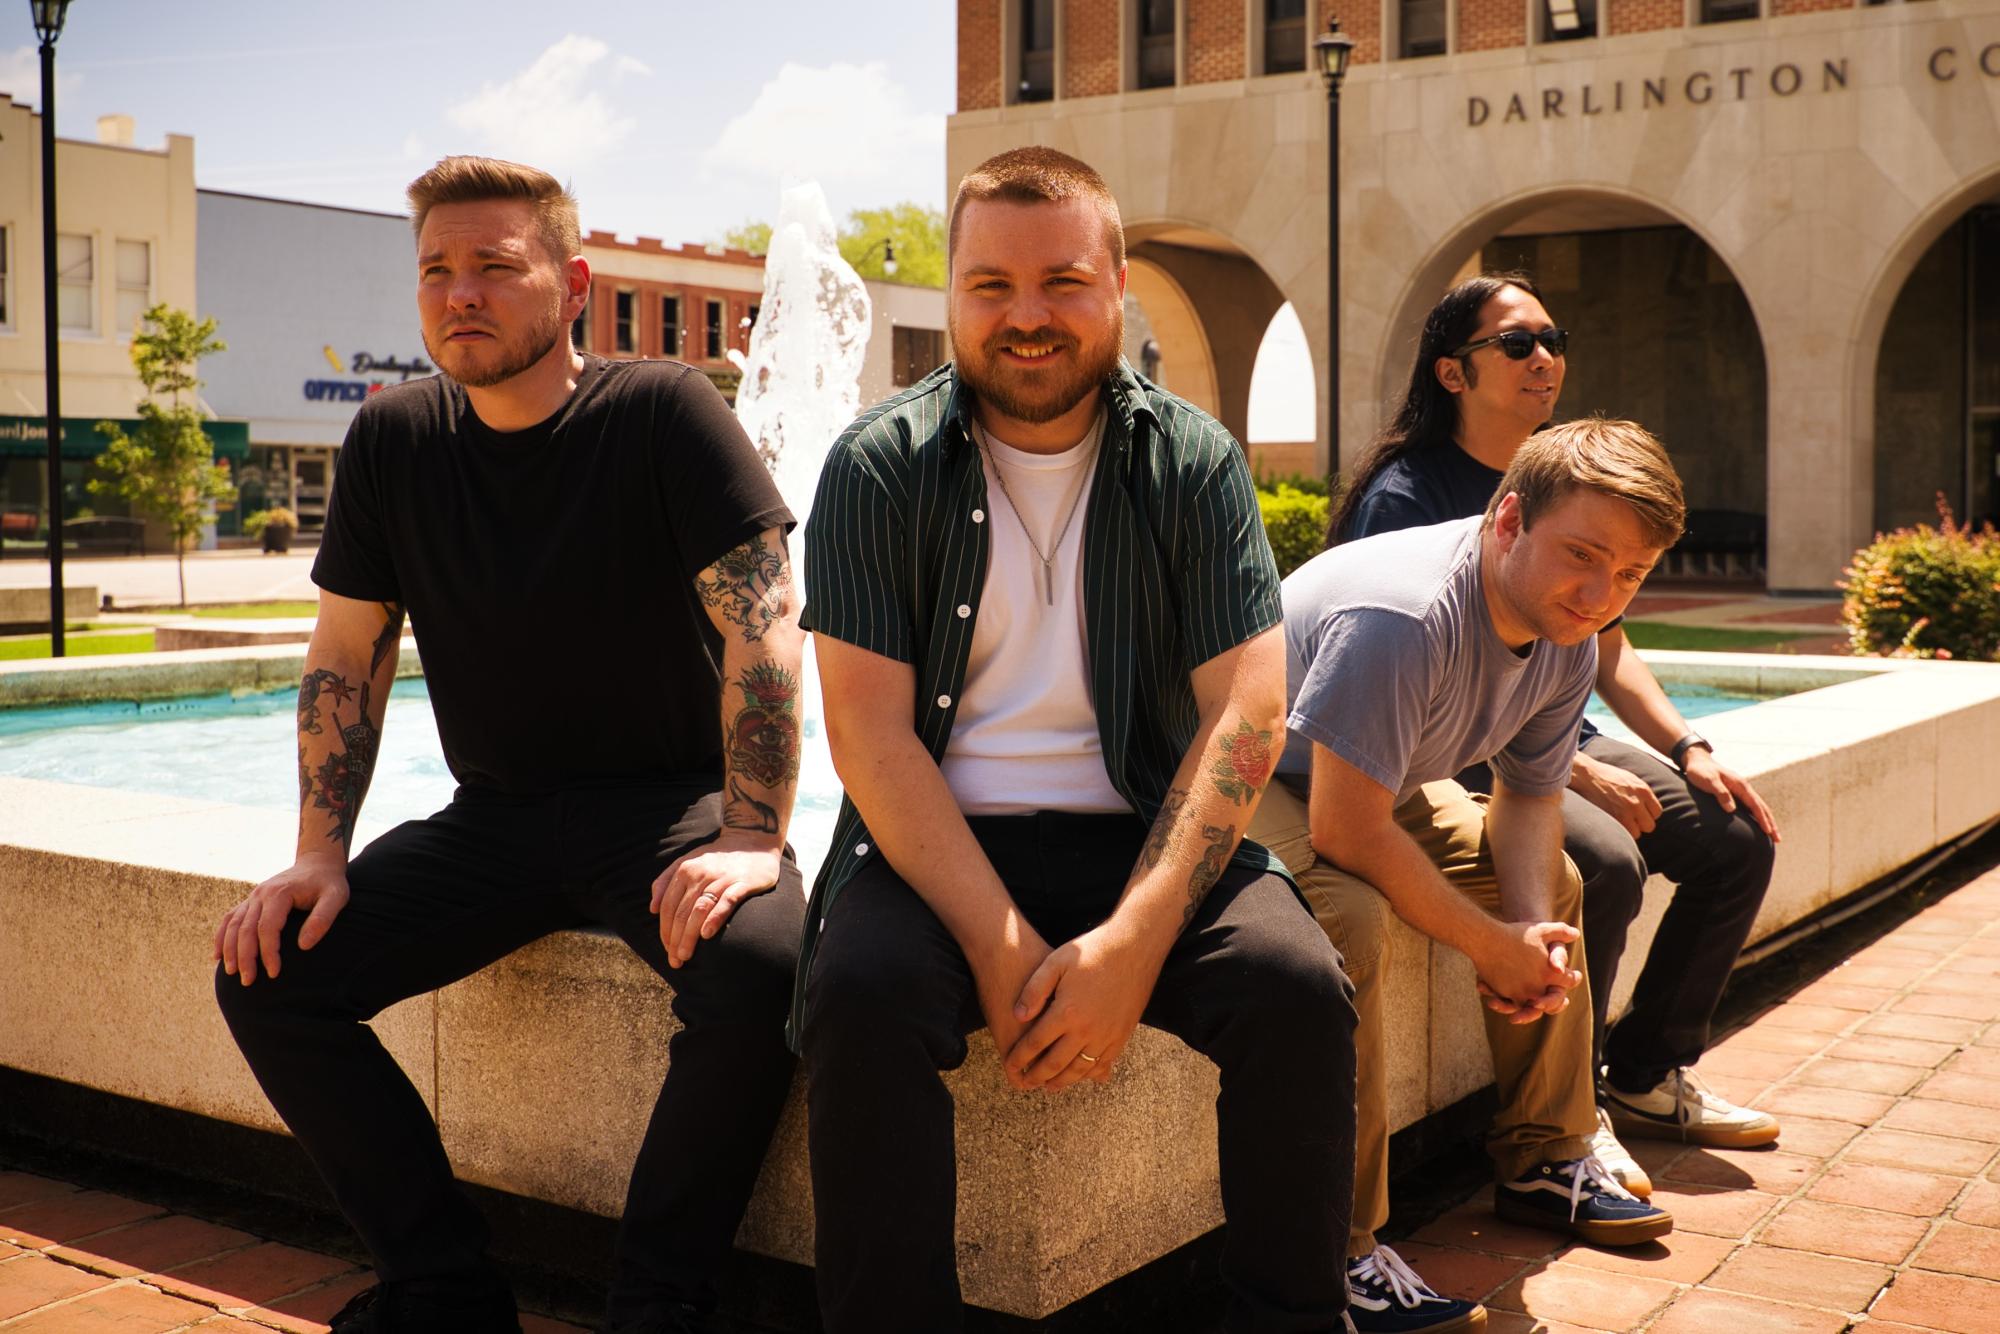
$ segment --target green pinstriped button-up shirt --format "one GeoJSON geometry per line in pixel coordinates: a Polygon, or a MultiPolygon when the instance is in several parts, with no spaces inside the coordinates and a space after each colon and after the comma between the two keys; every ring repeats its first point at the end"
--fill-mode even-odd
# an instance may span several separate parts
{"type": "MultiPolygon", "coordinates": [[[[1280,584],[1243,452],[1221,424],[1188,403],[1143,380],[1123,362],[1102,390],[1108,414],[1081,538],[1087,655],[1103,757],[1111,783],[1149,826],[1200,726],[1190,670],[1282,622],[1280,584]]],[[[836,441],[822,471],[805,538],[806,627],[916,668],[916,732],[934,759],[943,761],[963,687],[989,558],[988,495],[979,453],[971,438],[971,395],[949,364],[864,415],[836,441]]],[[[795,992],[790,1037],[797,1043],[805,984],[819,930],[839,890],[879,851],[852,801],[843,799],[829,853],[813,889],[795,992]]],[[[1286,874],[1279,860],[1247,839],[1232,859],[1239,865],[1286,874]]]]}

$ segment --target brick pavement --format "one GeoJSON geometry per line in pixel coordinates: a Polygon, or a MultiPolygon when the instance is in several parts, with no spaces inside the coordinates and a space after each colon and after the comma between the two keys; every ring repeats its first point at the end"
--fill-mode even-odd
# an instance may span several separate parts
{"type": "MultiPolygon", "coordinates": [[[[1679,1226],[1662,1242],[1619,1252],[1560,1243],[1549,1234],[1496,1221],[1487,1188],[1396,1245],[1439,1290],[1487,1303],[1491,1334],[1914,1334],[2000,1334],[2000,867],[1993,868],[1793,992],[1720,1041],[1701,1066],[1717,1090],[1782,1114],[1785,1134],[1763,1150],[1708,1150],[1661,1142],[1629,1142],[1679,1226]]],[[[312,1331],[370,1278],[347,1261],[275,1243],[135,1200],[23,1173],[0,1172],[0,1334],[159,1334],[187,1330],[224,1334],[312,1331]]],[[[577,1328],[525,1315],[528,1334],[577,1328]]]]}

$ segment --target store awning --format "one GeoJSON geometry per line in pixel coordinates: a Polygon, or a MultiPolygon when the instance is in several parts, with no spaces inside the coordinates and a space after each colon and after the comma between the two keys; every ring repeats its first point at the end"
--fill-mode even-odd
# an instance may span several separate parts
{"type": "MultiPolygon", "coordinates": [[[[0,416],[0,457],[47,458],[47,419],[40,417],[0,416]]],[[[93,458],[108,447],[109,440],[96,430],[99,419],[64,417],[62,421],[62,456],[69,458],[93,458]]],[[[213,443],[215,458],[247,459],[249,452],[248,423],[241,421],[210,420],[203,423],[203,429],[213,443]]],[[[117,424],[128,433],[136,432],[141,422],[137,419],[118,419],[117,424]]]]}

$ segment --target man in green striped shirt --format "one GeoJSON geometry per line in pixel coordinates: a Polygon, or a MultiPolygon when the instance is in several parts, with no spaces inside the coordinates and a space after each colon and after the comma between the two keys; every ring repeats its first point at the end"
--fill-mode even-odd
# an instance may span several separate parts
{"type": "Polygon", "coordinates": [[[1231,1330],[1292,1331],[1346,1329],[1343,1261],[1353,1173],[1354,1011],[1339,961],[1276,860],[1243,837],[1283,740],[1284,675],[1278,581],[1241,449],[1210,417],[1135,376],[1121,361],[1124,244],[1115,201],[1089,166],[1044,147],[997,156],[966,177],[952,211],[950,311],[956,362],[863,417],[836,444],[823,472],[807,535],[805,623],[815,632],[833,758],[847,790],[829,859],[815,889],[793,1029],[807,1064],[821,1315],[830,1334],[957,1329],[953,1108],[938,1073],[965,1060],[969,1032],[988,1027],[1014,1085],[1053,1092],[1085,1079],[1107,1080],[1140,1021],[1177,1034],[1221,1067],[1218,1128],[1231,1330]]]}

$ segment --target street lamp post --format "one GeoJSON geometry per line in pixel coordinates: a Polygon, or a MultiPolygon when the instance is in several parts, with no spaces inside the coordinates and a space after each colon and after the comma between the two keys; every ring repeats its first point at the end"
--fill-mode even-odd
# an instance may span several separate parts
{"type": "Polygon", "coordinates": [[[1327,139],[1328,165],[1328,234],[1327,415],[1329,439],[1328,475],[1337,475],[1340,464],[1341,369],[1340,364],[1340,257],[1339,95],[1356,43],[1340,30],[1338,18],[1329,20],[1328,30],[1313,41],[1313,52],[1326,89],[1328,114],[1327,139]]]}
{"type": "Polygon", "coordinates": [[[51,650],[54,657],[65,656],[65,612],[62,567],[61,427],[60,418],[56,241],[55,46],[63,28],[70,0],[30,0],[33,23],[40,44],[43,288],[48,465],[51,650]]]}

